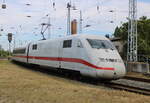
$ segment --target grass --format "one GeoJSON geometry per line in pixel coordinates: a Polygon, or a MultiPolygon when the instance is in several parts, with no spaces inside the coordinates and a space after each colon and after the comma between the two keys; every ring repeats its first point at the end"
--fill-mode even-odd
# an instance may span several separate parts
{"type": "Polygon", "coordinates": [[[118,91],[114,90],[104,89],[104,87],[96,86],[80,83],[70,80],[59,77],[53,76],[49,74],[49,75],[44,74],[40,72],[36,72],[14,64],[6,60],[4,61],[1,60],[0,63],[0,103],[150,103],[150,97],[132,93],[124,91],[118,91]]]}

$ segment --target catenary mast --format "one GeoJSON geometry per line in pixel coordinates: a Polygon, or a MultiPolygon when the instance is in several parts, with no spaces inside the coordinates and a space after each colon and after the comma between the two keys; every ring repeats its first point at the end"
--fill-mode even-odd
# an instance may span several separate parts
{"type": "Polygon", "coordinates": [[[137,52],[137,0],[129,0],[129,16],[128,21],[129,19],[128,26],[128,43],[127,56],[127,60],[130,62],[134,62],[138,61],[137,52]]]}

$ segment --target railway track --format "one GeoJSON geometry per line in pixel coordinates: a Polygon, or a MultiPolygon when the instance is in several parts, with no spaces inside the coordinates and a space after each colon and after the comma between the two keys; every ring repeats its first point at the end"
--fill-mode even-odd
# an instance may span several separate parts
{"type": "Polygon", "coordinates": [[[125,76],[124,79],[137,81],[141,82],[150,83],[150,79],[141,78],[128,76],[125,76]]]}
{"type": "Polygon", "coordinates": [[[89,83],[94,85],[98,85],[114,89],[127,91],[130,92],[136,93],[144,95],[150,96],[150,83],[148,79],[136,78],[132,77],[134,78],[125,77],[124,79],[114,80],[109,82],[105,81],[104,82],[102,81],[90,81],[85,83],[89,83]],[[142,85],[139,84],[142,83],[142,85]],[[96,83],[91,83],[94,82],[96,83]],[[130,83],[125,83],[128,82],[130,83]],[[125,81],[127,82],[124,82],[125,81]],[[144,84],[146,85],[143,85],[144,84]]]}
{"type": "Polygon", "coordinates": [[[121,78],[119,82],[118,80],[114,81],[105,83],[105,84],[107,87],[116,89],[123,90],[127,91],[141,94],[150,96],[150,79],[141,78],[128,76],[125,76],[122,80],[121,78]]]}
{"type": "Polygon", "coordinates": [[[126,76],[122,79],[123,80],[119,82],[115,81],[110,82],[106,82],[105,85],[106,86],[110,88],[116,89],[123,90],[127,91],[141,94],[150,96],[150,83],[150,79],[141,78],[128,76],[126,76]],[[124,81],[131,81],[128,83],[124,83],[124,81]],[[139,85],[139,83],[142,83],[142,86],[139,85]],[[144,84],[148,86],[146,87],[144,85],[144,84]],[[146,88],[148,87],[149,85],[149,88],[146,88]]]}
{"type": "Polygon", "coordinates": [[[121,90],[123,90],[136,93],[145,95],[150,96],[150,89],[143,88],[134,86],[131,86],[123,84],[111,82],[107,82],[106,84],[105,82],[105,86],[109,87],[110,88],[121,90]]]}

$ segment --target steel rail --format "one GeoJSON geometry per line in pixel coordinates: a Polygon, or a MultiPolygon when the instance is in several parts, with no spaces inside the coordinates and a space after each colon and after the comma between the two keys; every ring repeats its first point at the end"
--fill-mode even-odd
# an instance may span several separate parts
{"type": "Polygon", "coordinates": [[[126,76],[122,79],[132,80],[142,82],[150,83],[150,79],[141,78],[137,77],[126,76]]]}
{"type": "Polygon", "coordinates": [[[136,93],[150,96],[150,89],[147,89],[133,86],[126,85],[118,83],[107,82],[106,84],[105,82],[105,86],[109,87],[110,88],[116,89],[123,90],[136,93]]]}

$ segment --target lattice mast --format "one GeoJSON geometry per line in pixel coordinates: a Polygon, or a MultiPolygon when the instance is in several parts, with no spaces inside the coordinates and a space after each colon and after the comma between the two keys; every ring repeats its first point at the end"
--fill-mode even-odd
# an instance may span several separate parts
{"type": "Polygon", "coordinates": [[[67,3],[68,12],[67,19],[67,35],[71,35],[71,2],[69,3],[67,3]]]}
{"type": "Polygon", "coordinates": [[[137,54],[137,0],[129,0],[129,16],[128,21],[129,19],[128,26],[128,43],[127,56],[127,60],[130,62],[136,62],[138,60],[137,57],[138,59],[137,54]]]}

